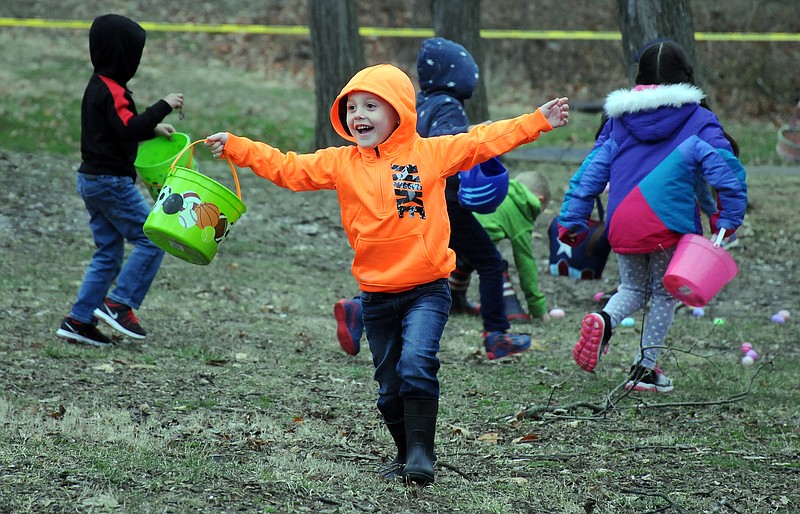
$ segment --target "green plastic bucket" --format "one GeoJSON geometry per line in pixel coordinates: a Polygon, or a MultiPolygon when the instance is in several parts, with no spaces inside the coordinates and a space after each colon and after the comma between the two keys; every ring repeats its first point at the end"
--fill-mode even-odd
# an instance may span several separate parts
{"type": "Polygon", "coordinates": [[[207,265],[212,261],[218,250],[218,246],[227,236],[233,226],[246,211],[246,206],[241,199],[241,193],[237,174],[234,165],[229,161],[236,188],[235,194],[224,186],[192,169],[175,165],[180,161],[181,157],[191,146],[205,140],[200,140],[190,144],[176,157],[165,178],[161,189],[143,227],[145,235],[157,245],[168,253],[192,264],[207,265]]]}
{"type": "MultiPolygon", "coordinates": [[[[174,132],[171,140],[163,136],[158,136],[140,143],[134,165],[138,175],[150,193],[153,199],[157,199],[159,192],[170,169],[177,156],[190,146],[190,138],[186,133],[174,132]]],[[[193,151],[184,155],[175,165],[196,170],[193,160],[193,151]]]]}

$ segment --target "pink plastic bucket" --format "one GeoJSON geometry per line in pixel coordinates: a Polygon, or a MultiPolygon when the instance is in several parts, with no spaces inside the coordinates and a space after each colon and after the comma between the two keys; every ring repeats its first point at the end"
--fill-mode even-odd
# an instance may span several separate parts
{"type": "Polygon", "coordinates": [[[733,258],[722,247],[716,246],[714,242],[702,236],[694,234],[686,234],[680,239],[663,279],[664,287],[678,300],[691,307],[703,307],[729,282],[738,274],[738,268],[733,258]]]}

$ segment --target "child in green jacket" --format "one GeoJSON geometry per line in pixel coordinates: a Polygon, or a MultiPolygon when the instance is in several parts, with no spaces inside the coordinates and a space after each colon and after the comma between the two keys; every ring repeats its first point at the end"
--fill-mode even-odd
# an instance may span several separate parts
{"type": "Polygon", "coordinates": [[[536,219],[547,206],[550,200],[550,189],[547,179],[538,172],[522,172],[509,181],[508,194],[496,211],[490,214],[474,214],[495,244],[506,238],[511,244],[514,262],[519,276],[519,282],[527,304],[528,314],[534,319],[545,320],[549,319],[546,299],[539,289],[537,265],[532,248],[532,235],[536,219]]]}

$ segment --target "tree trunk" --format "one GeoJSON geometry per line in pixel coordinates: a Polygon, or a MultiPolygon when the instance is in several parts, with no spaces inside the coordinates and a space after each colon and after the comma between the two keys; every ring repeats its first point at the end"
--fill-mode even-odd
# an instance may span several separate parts
{"type": "Polygon", "coordinates": [[[698,85],[702,85],[701,67],[696,55],[692,12],[690,8],[690,0],[618,0],[618,9],[624,58],[630,81],[634,82],[637,70],[638,55],[645,45],[658,39],[671,39],[683,47],[694,69],[695,79],[698,85]]]}
{"type": "Polygon", "coordinates": [[[342,88],[356,72],[365,67],[364,47],[359,34],[356,0],[308,0],[311,40],[313,57],[316,106],[315,145],[317,149],[332,146],[338,146],[348,143],[335,132],[331,125],[329,113],[334,100],[342,88]]]}
{"type": "Polygon", "coordinates": [[[480,74],[478,82],[471,98],[465,104],[465,109],[470,122],[476,124],[489,119],[489,113],[487,95],[483,78],[484,68],[484,62],[480,34],[480,0],[433,0],[434,31],[436,35],[460,43],[470,52],[478,65],[480,74]]]}

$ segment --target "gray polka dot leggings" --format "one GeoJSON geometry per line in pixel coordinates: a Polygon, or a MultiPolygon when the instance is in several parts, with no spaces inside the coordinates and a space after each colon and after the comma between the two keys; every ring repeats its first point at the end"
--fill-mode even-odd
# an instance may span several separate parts
{"type": "Polygon", "coordinates": [[[626,317],[643,308],[649,299],[650,304],[645,321],[641,342],[641,353],[634,359],[633,364],[639,363],[650,370],[654,368],[672,322],[677,301],[663,286],[663,277],[676,247],[665,250],[661,249],[651,254],[616,254],[621,284],[618,290],[609,300],[603,310],[610,316],[612,330],[626,317]]]}

